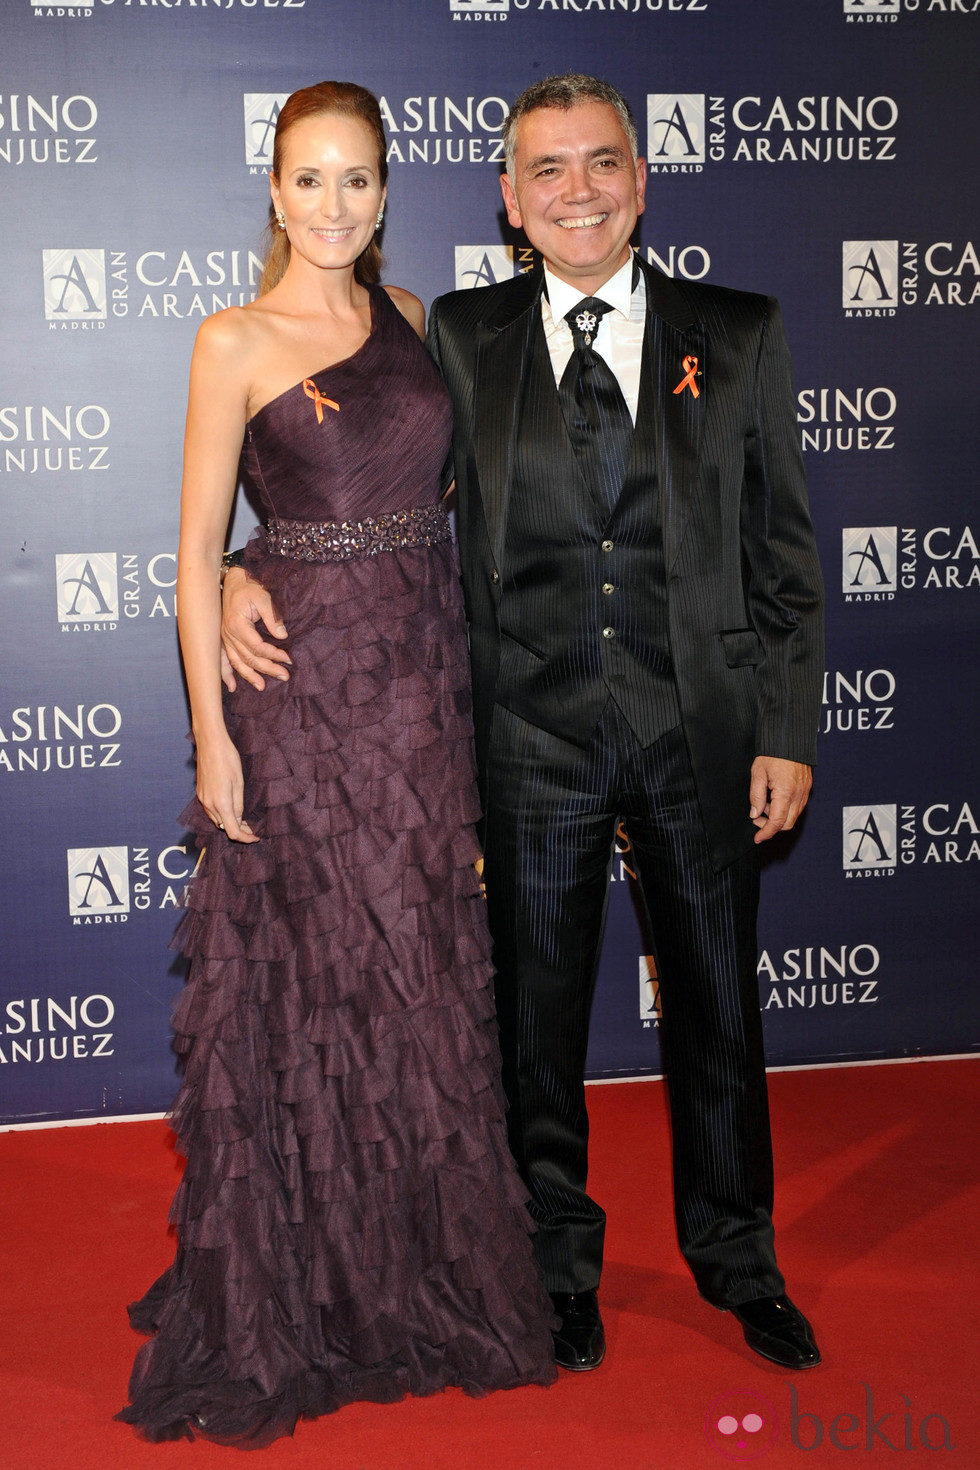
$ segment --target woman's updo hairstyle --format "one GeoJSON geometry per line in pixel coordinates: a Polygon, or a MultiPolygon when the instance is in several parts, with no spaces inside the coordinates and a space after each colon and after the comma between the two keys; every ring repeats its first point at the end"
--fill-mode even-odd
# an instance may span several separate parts
{"type": "MultiPolygon", "coordinates": [[[[369,90],[350,82],[324,81],[291,93],[281,110],[275,128],[271,174],[277,184],[280,179],[286,135],[295,124],[317,115],[334,114],[361,120],[374,134],[378,149],[378,166],[381,185],[386,185],[388,175],[386,135],[378,101],[369,90]]],[[[273,206],[270,200],[268,230],[269,242],[258,294],[263,296],[281,280],[290,259],[290,245],[285,231],[278,227],[273,206]]],[[[354,275],[360,285],[370,285],[379,282],[383,262],[379,245],[373,238],[355,262],[354,275]]]]}

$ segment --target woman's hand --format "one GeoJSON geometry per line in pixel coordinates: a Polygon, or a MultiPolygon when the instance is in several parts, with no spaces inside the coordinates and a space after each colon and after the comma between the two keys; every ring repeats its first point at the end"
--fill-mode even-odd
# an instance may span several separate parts
{"type": "Polygon", "coordinates": [[[197,742],[197,796],[208,815],[218,828],[222,828],[231,840],[246,843],[260,840],[243,819],[244,783],[240,757],[232,740],[226,735],[217,735],[211,739],[197,742]]]}

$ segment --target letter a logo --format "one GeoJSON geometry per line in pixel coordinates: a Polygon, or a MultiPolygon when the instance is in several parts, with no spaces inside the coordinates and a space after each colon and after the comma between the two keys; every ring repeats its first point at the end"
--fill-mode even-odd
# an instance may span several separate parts
{"type": "Polygon", "coordinates": [[[513,251],[511,247],[498,245],[455,246],[455,282],[457,290],[490,285],[512,278],[514,274],[513,251]]]}
{"type": "Polygon", "coordinates": [[[74,917],[90,917],[96,914],[128,912],[130,905],[128,847],[97,849],[69,849],[67,853],[69,894],[69,914],[74,917]]]}
{"type": "Polygon", "coordinates": [[[72,617],[79,615],[79,596],[85,593],[92,607],[93,616],[104,617],[108,615],[109,605],[105,598],[90,561],[86,560],[79,576],[74,578],[65,578],[64,584],[67,589],[74,585],[75,591],[66,615],[72,617]]]}
{"type": "Polygon", "coordinates": [[[843,529],[842,564],[842,585],[845,594],[894,592],[897,587],[897,527],[858,527],[843,529]]]}
{"type": "Polygon", "coordinates": [[[647,94],[648,156],[651,160],[690,163],[705,163],[705,94],[647,94]]]}
{"type": "Polygon", "coordinates": [[[42,251],[44,285],[45,315],[47,320],[56,321],[69,319],[92,320],[106,318],[106,278],[104,250],[83,249],[73,250],[62,249],[46,250],[42,251]]]}
{"type": "Polygon", "coordinates": [[[842,301],[845,308],[894,308],[898,303],[898,241],[843,241],[842,301]]]}
{"type": "Polygon", "coordinates": [[[244,93],[243,97],[246,165],[268,168],[272,160],[272,147],[276,125],[281,109],[290,94],[244,93]]]}
{"type": "Polygon", "coordinates": [[[117,558],[115,553],[56,554],[57,600],[57,617],[62,624],[81,623],[102,623],[115,621],[118,616],[118,593],[117,558]]]}
{"type": "Polygon", "coordinates": [[[895,867],[897,847],[897,807],[893,805],[867,805],[843,808],[843,864],[845,869],[895,867]]]}

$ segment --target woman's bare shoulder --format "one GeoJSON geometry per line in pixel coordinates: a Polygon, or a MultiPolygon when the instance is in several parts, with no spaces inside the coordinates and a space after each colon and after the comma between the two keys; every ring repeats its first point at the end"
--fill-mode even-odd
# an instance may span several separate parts
{"type": "Polygon", "coordinates": [[[256,303],[243,307],[230,307],[215,313],[202,322],[195,341],[194,358],[198,371],[203,370],[211,382],[217,374],[227,381],[238,384],[247,398],[251,398],[254,384],[267,371],[269,356],[277,354],[276,322],[272,313],[255,309],[256,303]]]}
{"type": "Polygon", "coordinates": [[[205,318],[198,330],[195,346],[195,351],[215,360],[239,360],[252,354],[260,345],[268,330],[268,325],[259,314],[244,307],[235,306],[221,310],[205,318]]]}
{"type": "Polygon", "coordinates": [[[386,285],[382,288],[386,291],[395,306],[410,324],[420,337],[425,337],[425,309],[420,299],[410,292],[397,286],[386,285]]]}

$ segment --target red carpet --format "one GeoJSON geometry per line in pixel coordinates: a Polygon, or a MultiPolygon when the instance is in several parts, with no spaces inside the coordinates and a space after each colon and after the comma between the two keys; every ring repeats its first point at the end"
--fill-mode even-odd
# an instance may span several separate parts
{"type": "MultiPolygon", "coordinates": [[[[254,1457],[255,1465],[344,1470],[669,1470],[751,1463],[768,1470],[819,1465],[904,1464],[911,1458],[939,1466],[980,1467],[975,1379],[978,1186],[978,1068],[966,1060],[778,1074],[771,1077],[777,1175],[777,1238],[791,1293],[817,1325],[825,1363],[805,1374],[790,1375],[750,1355],[733,1320],[698,1299],[674,1243],[667,1169],[668,1145],[661,1083],[592,1087],[593,1189],[608,1208],[607,1262],[601,1297],[610,1345],[606,1363],[592,1375],[563,1375],[552,1390],[526,1389],[474,1402],[455,1392],[392,1406],[358,1406],[310,1425],[254,1457]],[[758,1409],[763,1426],[709,1441],[704,1421],[714,1403],[709,1422],[758,1409]]],[[[2,1470],[56,1466],[71,1470],[163,1470],[242,1463],[241,1453],[200,1442],[151,1447],[110,1416],[121,1405],[137,1337],[129,1330],[123,1304],[141,1293],[173,1255],[164,1224],[178,1167],[163,1122],[151,1122],[0,1134],[0,1381],[2,1470]]]]}

